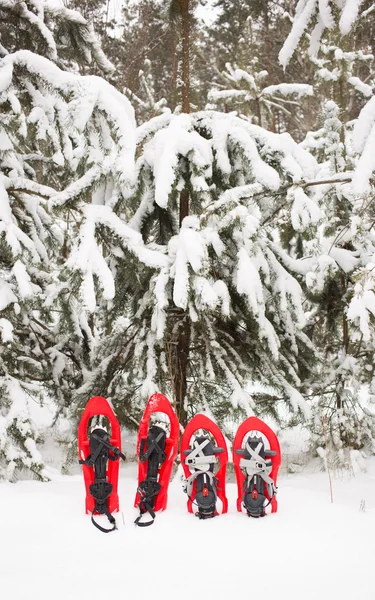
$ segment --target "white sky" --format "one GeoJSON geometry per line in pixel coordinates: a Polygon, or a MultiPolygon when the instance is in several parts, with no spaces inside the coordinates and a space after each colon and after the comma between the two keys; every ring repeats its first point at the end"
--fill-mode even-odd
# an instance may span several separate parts
{"type": "MultiPolygon", "coordinates": [[[[210,25],[215,19],[217,12],[212,8],[213,0],[206,0],[206,6],[199,5],[196,14],[198,18],[205,22],[206,25],[210,25]]],[[[123,0],[109,0],[109,17],[112,18],[116,16],[120,16],[121,12],[121,8],[123,0]]],[[[133,0],[134,4],[138,4],[138,0],[133,0]]],[[[166,0],[161,0],[164,2],[166,0]]]]}

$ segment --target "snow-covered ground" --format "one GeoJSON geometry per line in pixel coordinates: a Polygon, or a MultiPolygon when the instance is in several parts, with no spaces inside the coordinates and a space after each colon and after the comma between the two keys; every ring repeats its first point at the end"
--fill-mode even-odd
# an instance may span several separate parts
{"type": "Polygon", "coordinates": [[[132,524],[138,512],[132,507],[136,485],[136,463],[122,464],[119,486],[121,512],[117,515],[118,531],[107,535],[96,530],[84,512],[84,484],[81,475],[62,476],[55,473],[54,480],[47,484],[30,481],[0,484],[0,530],[1,534],[0,597],[9,600],[100,600],[125,598],[131,600],[191,600],[195,598],[210,600],[238,599],[317,600],[373,600],[375,593],[371,575],[374,559],[375,507],[375,459],[367,459],[365,472],[352,476],[340,473],[333,480],[334,504],[331,505],[327,475],[311,465],[298,475],[282,475],[279,480],[279,512],[255,521],[235,512],[236,486],[228,483],[229,513],[209,521],[201,521],[186,512],[186,497],[182,492],[178,472],[171,483],[168,510],[158,514],[153,527],[141,529],[132,524]]]}

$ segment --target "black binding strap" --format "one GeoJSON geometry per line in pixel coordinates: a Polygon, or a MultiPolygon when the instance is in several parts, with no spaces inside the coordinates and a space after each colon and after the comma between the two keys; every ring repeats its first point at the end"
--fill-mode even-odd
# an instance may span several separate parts
{"type": "Polygon", "coordinates": [[[97,510],[99,513],[97,505],[95,507],[93,512],[91,515],[91,523],[98,529],[104,533],[109,533],[114,530],[117,529],[116,520],[114,516],[110,513],[107,507],[106,508],[102,514],[103,514],[107,515],[108,519],[112,526],[110,529],[105,529],[107,528],[103,527],[96,522],[94,518],[94,514],[97,510]]]}
{"type": "Polygon", "coordinates": [[[95,478],[94,483],[90,485],[89,489],[90,495],[95,499],[95,506],[91,516],[91,520],[95,527],[104,533],[108,533],[117,529],[116,520],[110,512],[108,506],[108,501],[113,489],[113,485],[107,481],[107,460],[115,461],[121,458],[126,461],[125,455],[116,447],[110,444],[108,434],[104,429],[96,428],[90,433],[90,455],[84,460],[79,460],[80,464],[89,466],[94,468],[95,478]],[[103,527],[96,522],[94,518],[95,512],[100,515],[105,514],[112,526],[108,529],[103,527]]]}
{"type": "Polygon", "coordinates": [[[92,523],[102,532],[107,533],[117,529],[116,523],[115,519],[109,511],[107,501],[112,492],[113,486],[110,482],[99,480],[90,486],[90,494],[95,498],[96,502],[91,518],[92,523]],[[96,512],[100,514],[105,514],[112,526],[110,529],[106,529],[97,523],[94,518],[94,515],[96,512]]]}
{"type": "Polygon", "coordinates": [[[135,519],[134,523],[140,527],[147,527],[153,524],[155,517],[155,513],[154,509],[156,496],[161,491],[161,486],[158,480],[158,473],[160,465],[164,463],[166,459],[165,451],[166,439],[166,434],[165,430],[155,425],[150,427],[147,439],[142,439],[140,446],[140,462],[148,461],[146,479],[140,483],[137,491],[139,495],[140,499],[139,507],[140,511],[140,515],[135,519]],[[145,513],[149,514],[151,519],[147,521],[140,521],[145,513]]]}

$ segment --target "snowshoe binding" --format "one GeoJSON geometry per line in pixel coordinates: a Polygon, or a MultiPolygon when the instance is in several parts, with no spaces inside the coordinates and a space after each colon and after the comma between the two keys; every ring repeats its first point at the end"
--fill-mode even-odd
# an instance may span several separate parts
{"type": "Polygon", "coordinates": [[[116,521],[112,513],[119,510],[119,502],[117,490],[118,485],[119,459],[125,460],[125,456],[121,451],[121,444],[120,427],[111,407],[103,397],[93,397],[89,401],[83,414],[78,431],[79,454],[80,458],[79,462],[83,467],[83,471],[86,488],[86,513],[91,513],[92,524],[105,534],[116,529],[116,521]],[[98,426],[92,429],[88,440],[87,433],[88,423],[91,418],[100,415],[107,417],[111,425],[112,439],[105,428],[98,426]],[[93,519],[95,514],[106,515],[111,525],[109,529],[103,527],[93,519]]]}
{"type": "Polygon", "coordinates": [[[255,417],[249,417],[238,429],[233,446],[233,460],[235,468],[238,489],[237,510],[242,513],[242,506],[250,517],[258,518],[265,516],[267,507],[271,505],[271,512],[277,512],[277,479],[278,471],[281,461],[281,454],[278,439],[272,430],[262,421],[255,417]],[[268,439],[269,448],[267,448],[264,438],[268,439]]]}
{"type": "Polygon", "coordinates": [[[137,452],[139,460],[138,477],[138,487],[134,505],[140,509],[140,514],[135,521],[138,526],[143,527],[150,526],[154,521],[157,510],[165,510],[167,504],[169,483],[172,471],[173,463],[177,454],[179,433],[179,422],[167,398],[161,394],[156,393],[152,395],[148,402],[140,424],[137,446],[137,452]],[[164,413],[169,419],[169,425],[163,422],[156,424],[150,424],[150,420],[155,413],[164,413]],[[142,517],[147,513],[151,517],[145,522],[142,517]],[[170,431],[168,436],[167,431],[168,427],[170,431]]]}
{"type": "Polygon", "coordinates": [[[186,479],[183,488],[188,497],[188,511],[192,513],[194,504],[197,508],[195,515],[200,519],[214,518],[218,514],[216,505],[218,496],[222,504],[222,513],[227,512],[227,500],[225,494],[225,482],[226,466],[228,458],[226,444],[223,436],[216,424],[204,415],[196,415],[188,424],[183,435],[181,446],[181,461],[186,479]],[[216,446],[212,441],[209,433],[215,439],[216,446]],[[219,462],[219,468],[215,471],[215,466],[219,462]],[[208,433],[195,433],[202,430],[208,433]]]}

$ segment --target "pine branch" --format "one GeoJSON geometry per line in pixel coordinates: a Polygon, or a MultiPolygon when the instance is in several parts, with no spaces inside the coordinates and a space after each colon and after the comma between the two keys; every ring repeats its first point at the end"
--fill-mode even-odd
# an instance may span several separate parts
{"type": "Polygon", "coordinates": [[[308,181],[302,184],[301,185],[302,188],[313,187],[311,186],[322,185],[340,183],[350,183],[352,180],[352,176],[350,175],[343,177],[341,173],[339,177],[326,179],[324,180],[308,181]]]}
{"type": "MultiPolygon", "coordinates": [[[[33,189],[25,187],[11,187],[7,188],[8,193],[24,193],[26,194],[40,197],[46,200],[49,200],[56,192],[53,190],[51,190],[51,194],[47,195],[45,194],[47,193],[42,193],[33,189]]],[[[46,186],[40,186],[44,188],[46,186]]]]}

